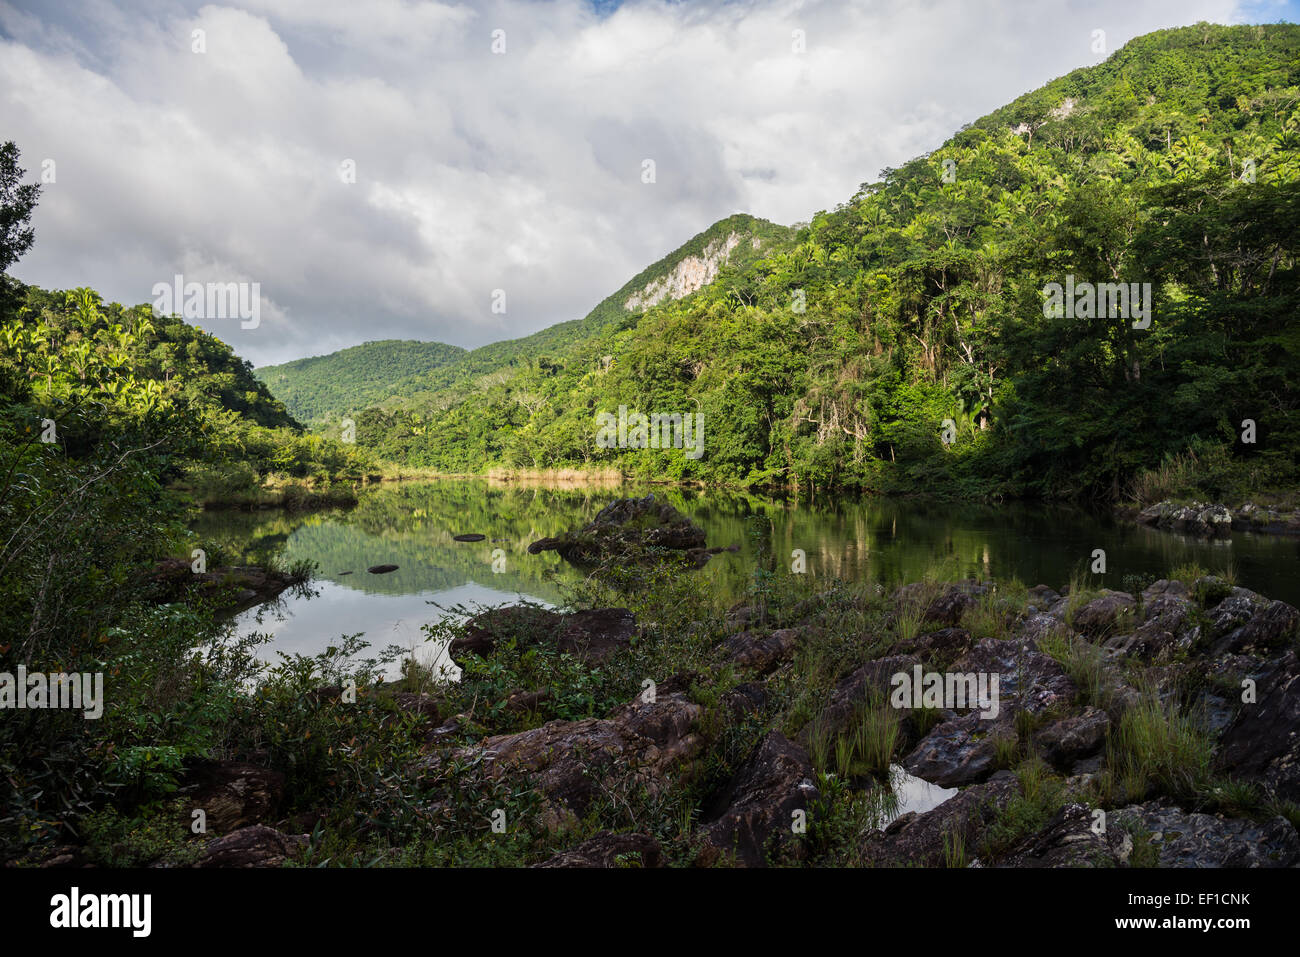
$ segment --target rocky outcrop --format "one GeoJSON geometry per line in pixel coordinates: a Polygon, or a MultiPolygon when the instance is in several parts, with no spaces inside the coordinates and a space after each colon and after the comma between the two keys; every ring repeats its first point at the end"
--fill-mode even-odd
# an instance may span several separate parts
{"type": "Polygon", "coordinates": [[[998,857],[997,867],[1053,868],[1070,867],[1112,867],[1120,863],[1121,855],[1107,838],[1105,831],[1097,827],[1093,809],[1086,805],[1071,802],[1065,806],[1039,831],[1024,838],[998,857]]]}
{"type": "Polygon", "coordinates": [[[973,638],[970,632],[962,628],[944,628],[939,630],[916,636],[912,639],[898,642],[893,649],[896,653],[917,656],[929,667],[939,669],[945,668],[970,650],[973,643],[973,638]]]}
{"type": "Polygon", "coordinates": [[[1265,534],[1300,535],[1300,509],[1260,506],[1249,502],[1235,508],[1217,503],[1199,503],[1181,504],[1170,501],[1162,501],[1127,515],[1140,524],[1201,537],[1225,538],[1232,532],[1252,532],[1265,534]]]}
{"type": "Polygon", "coordinates": [[[265,825],[252,825],[234,831],[209,843],[194,866],[201,868],[217,867],[238,868],[255,868],[278,867],[302,852],[307,847],[308,839],[306,835],[288,835],[265,825]]]}
{"type": "Polygon", "coordinates": [[[1024,710],[1036,715],[1056,706],[1066,707],[1077,695],[1077,688],[1057,661],[1028,642],[1017,640],[983,639],[967,654],[952,664],[948,670],[952,672],[998,674],[999,711],[1004,714],[1016,710],[1024,710]]]}
{"type": "Polygon", "coordinates": [[[1274,663],[1256,682],[1254,703],[1244,703],[1235,719],[1224,732],[1220,740],[1217,762],[1219,769],[1232,775],[1259,781],[1283,799],[1300,802],[1300,661],[1292,650],[1274,663]]]}
{"type": "Polygon", "coordinates": [[[729,637],[723,643],[726,658],[738,666],[764,675],[790,657],[805,639],[805,632],[796,628],[784,628],[767,633],[746,631],[729,637]]]}
{"type": "Polygon", "coordinates": [[[1135,518],[1141,524],[1200,537],[1229,537],[1233,527],[1233,515],[1225,506],[1218,504],[1196,503],[1181,505],[1166,500],[1143,509],[1135,518]]]}
{"type": "Polygon", "coordinates": [[[726,858],[745,868],[766,866],[770,856],[789,855],[796,858],[802,856],[803,848],[799,835],[805,832],[811,813],[811,805],[820,795],[812,780],[813,768],[805,750],[773,730],[763,739],[703,817],[703,835],[706,845],[696,862],[708,866],[726,858]]]}
{"type": "Polygon", "coordinates": [[[667,503],[657,502],[653,493],[641,499],[630,498],[617,500],[600,511],[592,522],[577,531],[536,541],[527,546],[530,555],[553,549],[566,560],[581,567],[592,567],[615,561],[641,561],[672,554],[694,567],[702,567],[709,559],[704,531],[667,503]]]}
{"type": "Polygon", "coordinates": [[[1287,820],[1279,816],[1262,823],[1201,813],[1188,813],[1176,807],[1162,807],[1156,801],[1117,810],[1111,814],[1108,830],[1123,827],[1134,833],[1133,841],[1148,841],[1157,851],[1160,867],[1218,868],[1290,867],[1300,863],[1300,836],[1287,820]]]}
{"type": "Polygon", "coordinates": [[[1080,713],[1063,718],[1040,730],[1034,737],[1035,747],[1043,758],[1059,770],[1068,771],[1079,760],[1098,753],[1104,745],[1111,723],[1106,711],[1090,706],[1080,713]]]}
{"type": "Polygon", "coordinates": [[[647,284],[643,289],[632,294],[623,304],[628,311],[643,311],[667,299],[679,299],[696,291],[712,282],[719,270],[728,260],[732,251],[740,242],[740,235],[733,231],[724,238],[715,239],[707,245],[700,256],[688,255],[679,260],[668,274],[647,284]]]}
{"type": "Polygon", "coordinates": [[[1186,654],[1202,639],[1202,629],[1197,619],[1197,608],[1189,598],[1169,593],[1156,593],[1144,601],[1142,622],[1130,633],[1113,635],[1105,640],[1104,647],[1109,655],[1119,657],[1132,657],[1149,662],[1164,662],[1186,654]]]}
{"type": "Polygon", "coordinates": [[[1211,654],[1244,653],[1263,654],[1281,647],[1292,641],[1300,630],[1300,611],[1285,602],[1271,601],[1261,607],[1257,606],[1248,620],[1243,624],[1221,635],[1215,643],[1211,654]]]}
{"type": "Polygon", "coordinates": [[[1099,595],[1075,610],[1072,620],[1073,627],[1079,632],[1093,639],[1103,639],[1121,630],[1127,625],[1131,624],[1136,607],[1136,601],[1130,593],[1103,589],[1099,595]]]}
{"type": "MultiPolygon", "coordinates": [[[[1057,661],[1024,641],[984,639],[948,669],[949,673],[985,675],[986,689],[993,698],[992,675],[997,675],[996,710],[972,710],[964,715],[952,715],[929,732],[902,761],[903,768],[917,777],[944,787],[959,787],[983,780],[998,769],[999,750],[1021,745],[1015,723],[1015,711],[1025,711],[1034,716],[1069,706],[1078,691],[1057,661]]],[[[970,700],[969,707],[976,708],[978,703],[970,700]]]]}
{"type": "MultiPolygon", "coordinates": [[[[650,796],[667,793],[679,763],[699,755],[704,741],[694,729],[704,710],[681,693],[658,694],[650,704],[638,698],[616,710],[608,719],[590,718],[574,721],[557,720],[523,732],[493,736],[455,753],[462,760],[484,760],[490,777],[536,788],[543,797],[542,821],[553,830],[586,814],[598,794],[612,795],[642,790],[650,796]]],[[[446,760],[441,752],[424,758],[422,767],[432,770],[446,760]]]]}
{"type": "Polygon", "coordinates": [[[902,766],[912,775],[942,787],[962,787],[985,779],[997,770],[999,741],[1017,742],[1018,736],[1009,712],[1003,712],[994,720],[984,720],[976,711],[966,715],[953,717],[941,723],[929,732],[902,761],[902,766]]]}
{"type": "Polygon", "coordinates": [[[874,703],[888,701],[891,677],[898,673],[910,674],[913,668],[921,662],[914,655],[894,655],[867,663],[840,680],[826,704],[816,716],[803,727],[798,737],[803,747],[811,747],[815,738],[820,737],[824,740],[831,740],[847,731],[862,708],[874,703]]]}

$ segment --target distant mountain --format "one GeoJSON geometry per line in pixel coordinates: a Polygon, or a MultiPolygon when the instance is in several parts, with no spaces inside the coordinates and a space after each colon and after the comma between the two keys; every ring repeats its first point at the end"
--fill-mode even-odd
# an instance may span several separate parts
{"type": "Polygon", "coordinates": [[[498,342],[470,351],[438,343],[392,340],[371,342],[326,355],[260,368],[255,373],[299,420],[320,423],[334,416],[372,406],[445,405],[439,393],[560,352],[608,327],[630,327],[647,308],[662,302],[678,300],[712,283],[723,270],[736,271],[789,245],[795,230],[740,213],[719,221],[645,269],[597,305],[584,318],[563,322],[522,338],[498,342]]]}
{"type": "Polygon", "coordinates": [[[389,397],[394,382],[428,374],[463,357],[465,349],[443,343],[406,340],[382,340],[369,342],[326,355],[301,359],[256,369],[255,374],[297,419],[306,422],[322,422],[335,416],[346,414],[389,397]]]}

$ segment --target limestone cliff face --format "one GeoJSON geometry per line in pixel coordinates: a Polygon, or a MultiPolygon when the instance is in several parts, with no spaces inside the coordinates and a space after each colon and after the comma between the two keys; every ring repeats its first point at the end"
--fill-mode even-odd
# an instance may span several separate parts
{"type": "Polygon", "coordinates": [[[627,299],[624,304],[629,311],[643,311],[667,299],[681,299],[713,281],[721,267],[727,262],[732,251],[741,241],[740,235],[732,231],[724,240],[718,239],[711,242],[705,248],[701,256],[688,256],[679,261],[670,273],[650,283],[627,299]]]}

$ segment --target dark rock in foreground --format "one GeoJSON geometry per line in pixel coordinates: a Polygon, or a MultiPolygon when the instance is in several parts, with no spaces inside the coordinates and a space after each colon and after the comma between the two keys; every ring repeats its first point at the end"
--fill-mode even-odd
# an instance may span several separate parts
{"type": "Polygon", "coordinates": [[[707,843],[699,858],[699,863],[707,865],[733,853],[736,864],[748,867],[766,866],[769,855],[787,850],[795,857],[802,857],[803,846],[796,829],[801,811],[805,827],[813,803],[820,795],[812,780],[813,770],[807,752],[773,730],[761,742],[734,777],[724,793],[705,816],[704,836],[707,843]]]}
{"type": "Polygon", "coordinates": [[[1300,862],[1300,837],[1286,819],[1279,816],[1263,823],[1242,819],[1226,819],[1215,815],[1185,812],[1176,807],[1162,807],[1156,801],[1124,808],[1112,813],[1108,830],[1112,831],[1118,826],[1129,825],[1155,847],[1162,867],[1290,867],[1300,862]]]}
{"type": "Polygon", "coordinates": [[[815,739],[831,740],[849,731],[861,709],[875,703],[887,701],[892,675],[899,673],[911,674],[914,667],[920,663],[919,659],[911,655],[896,655],[868,662],[839,681],[829,700],[819,713],[805,725],[798,735],[800,743],[811,748],[815,739]]]}
{"type": "Polygon", "coordinates": [[[222,835],[266,820],[277,807],[284,794],[285,779],[283,774],[244,762],[224,761],[202,761],[195,764],[187,771],[186,782],[180,789],[186,799],[187,811],[202,809],[208,834],[222,835]]]}
{"type": "Polygon", "coordinates": [[[611,868],[630,867],[659,868],[665,866],[662,849],[657,840],[649,834],[620,834],[612,832],[601,832],[594,837],[571,849],[558,853],[547,860],[534,866],[540,868],[611,868]]]}
{"type": "Polygon", "coordinates": [[[988,586],[974,581],[963,581],[954,584],[937,586],[927,582],[917,582],[900,587],[895,594],[895,602],[899,614],[912,613],[918,614],[922,622],[949,627],[956,626],[967,609],[976,605],[979,597],[988,592],[988,586]]]}
{"type": "Polygon", "coordinates": [[[1121,863],[1121,857],[1105,831],[1096,826],[1093,809],[1086,805],[1071,803],[1060,809],[1042,830],[1021,840],[999,858],[997,867],[1055,868],[1062,867],[1113,867],[1121,863]]]}
{"type": "Polygon", "coordinates": [[[1293,650],[1281,658],[1257,681],[1255,702],[1243,704],[1240,712],[1222,736],[1217,760],[1219,768],[1237,776],[1261,781],[1283,798],[1300,803],[1300,661],[1293,650]]]}
{"type": "MultiPolygon", "coordinates": [[[[456,753],[465,760],[485,759],[490,777],[529,784],[543,796],[542,822],[550,829],[558,829],[585,815],[597,798],[642,792],[652,797],[666,795],[672,788],[674,774],[681,762],[697,757],[705,743],[695,729],[704,709],[681,694],[659,694],[653,703],[637,699],[616,709],[608,719],[588,718],[575,721],[556,720],[530,730],[490,737],[456,753]]],[[[425,768],[440,766],[445,756],[436,752],[423,760],[425,768]]]]}
{"type": "Polygon", "coordinates": [[[784,660],[790,657],[807,636],[800,629],[786,628],[766,633],[745,631],[729,637],[723,642],[727,658],[738,666],[763,674],[768,673],[784,660]]]}
{"type": "Polygon", "coordinates": [[[211,842],[194,866],[199,868],[216,867],[260,868],[281,866],[289,859],[302,852],[308,842],[306,836],[288,835],[265,825],[252,825],[232,832],[211,842]]]}

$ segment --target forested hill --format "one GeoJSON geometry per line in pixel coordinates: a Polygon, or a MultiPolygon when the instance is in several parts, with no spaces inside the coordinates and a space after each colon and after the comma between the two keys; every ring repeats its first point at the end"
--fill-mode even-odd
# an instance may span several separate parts
{"type": "Polygon", "coordinates": [[[56,379],[72,374],[79,384],[95,380],[103,365],[139,385],[144,407],[183,404],[212,413],[225,412],[250,426],[299,432],[302,426],[255,376],[251,365],[218,338],[176,316],[155,316],[149,304],[130,307],[105,303],[93,289],[47,290],[10,280],[16,288],[12,295],[21,309],[11,333],[23,331],[32,338],[30,351],[20,350],[19,339],[5,340],[6,351],[0,365],[0,395],[21,394],[25,391],[22,357],[30,379],[44,382],[50,401],[66,403],[78,389],[56,387],[56,379]]]}
{"type": "Polygon", "coordinates": [[[438,343],[389,340],[368,343],[324,356],[259,368],[257,374],[296,416],[317,423],[370,405],[445,404],[449,400],[435,394],[445,389],[470,386],[479,379],[513,367],[539,363],[613,324],[634,322],[648,299],[683,295],[697,281],[710,282],[721,268],[741,269],[793,239],[794,230],[739,213],[718,222],[645,269],[595,306],[585,318],[566,321],[521,338],[498,342],[469,351],[438,343]]]}
{"type": "Polygon", "coordinates": [[[406,340],[382,340],[369,342],[326,355],[306,358],[259,368],[254,373],[297,418],[309,422],[318,422],[388,398],[394,383],[430,373],[465,356],[465,349],[443,343],[406,340]]]}
{"type": "Polygon", "coordinates": [[[393,408],[370,410],[358,418],[358,442],[394,459],[456,471],[504,467],[617,466],[638,473],[721,482],[888,491],[943,490],[978,495],[1144,494],[1189,481],[1208,496],[1284,481],[1295,474],[1300,423],[1300,280],[1295,263],[1300,234],[1300,28],[1288,25],[1224,27],[1202,24],[1139,37],[1097,67],[1075,71],[964,128],[932,153],[885,172],[836,209],[818,214],[795,238],[680,300],[663,301],[633,320],[557,336],[552,350],[393,408]],[[703,412],[705,454],[599,447],[595,416],[622,406],[647,413],[703,412]],[[1135,283],[1134,313],[1044,308],[1049,284],[1077,283],[1135,283]],[[1152,319],[1144,328],[1139,314],[1145,289],[1152,319]]]}

